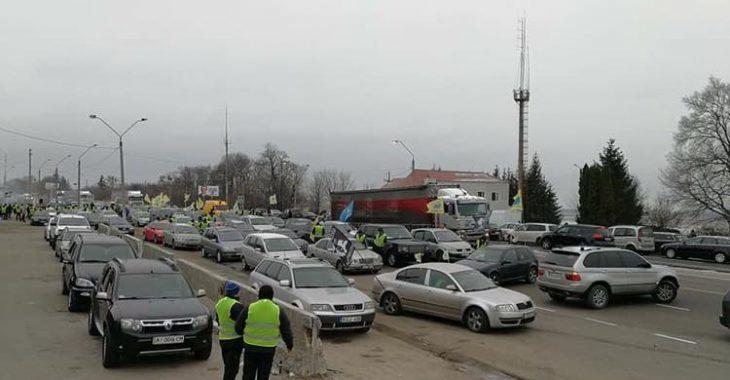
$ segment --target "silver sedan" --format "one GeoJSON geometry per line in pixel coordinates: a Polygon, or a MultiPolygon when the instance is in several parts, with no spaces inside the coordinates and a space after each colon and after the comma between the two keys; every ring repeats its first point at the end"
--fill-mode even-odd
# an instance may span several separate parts
{"type": "Polygon", "coordinates": [[[183,248],[196,249],[200,249],[202,241],[201,237],[197,229],[188,224],[173,224],[172,229],[164,231],[163,238],[163,245],[172,247],[174,249],[183,248]]]}
{"type": "Polygon", "coordinates": [[[396,271],[375,276],[372,292],[373,297],[380,305],[386,314],[396,315],[405,310],[425,314],[461,321],[473,332],[483,332],[491,328],[517,327],[533,322],[536,314],[532,300],[524,294],[496,286],[492,281],[474,269],[459,264],[439,263],[428,263],[409,266],[396,271]]]}

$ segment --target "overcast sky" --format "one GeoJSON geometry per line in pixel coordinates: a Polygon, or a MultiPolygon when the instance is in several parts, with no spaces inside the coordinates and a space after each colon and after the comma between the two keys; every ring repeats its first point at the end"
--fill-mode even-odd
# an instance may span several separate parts
{"type": "MultiPolygon", "coordinates": [[[[218,162],[223,148],[224,106],[229,106],[233,150],[255,155],[269,141],[312,168],[331,167],[353,172],[359,184],[380,185],[388,170],[395,176],[407,173],[410,156],[390,141],[397,137],[406,141],[415,152],[417,167],[465,170],[490,170],[495,166],[517,166],[517,110],[511,94],[517,71],[517,18],[527,12],[532,91],[529,120],[529,151],[540,155],[548,179],[554,184],[563,204],[572,208],[577,200],[577,165],[592,161],[609,138],[616,138],[648,197],[662,190],[657,180],[683,108],[681,98],[704,87],[710,74],[730,81],[730,1],[706,1],[484,1],[364,0],[302,1],[2,1],[0,16],[0,127],[57,140],[115,145],[115,136],[87,114],[98,113],[120,130],[141,116],[151,120],[125,137],[126,181],[152,180],[180,165],[218,162]]],[[[0,149],[7,152],[11,178],[27,173],[27,148],[34,149],[34,164],[82,151],[14,136],[0,131],[0,149]]],[[[87,155],[85,176],[92,183],[101,174],[119,175],[118,156],[100,148],[87,155]]],[[[74,160],[69,159],[59,168],[64,175],[75,178],[74,160]]]]}

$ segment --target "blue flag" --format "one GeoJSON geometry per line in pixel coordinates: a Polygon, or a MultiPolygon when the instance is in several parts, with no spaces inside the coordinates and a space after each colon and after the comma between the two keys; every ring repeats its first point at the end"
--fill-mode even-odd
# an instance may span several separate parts
{"type": "Polygon", "coordinates": [[[354,201],[350,201],[348,205],[343,209],[340,215],[339,220],[342,222],[347,222],[351,217],[353,213],[354,209],[354,201]]]}

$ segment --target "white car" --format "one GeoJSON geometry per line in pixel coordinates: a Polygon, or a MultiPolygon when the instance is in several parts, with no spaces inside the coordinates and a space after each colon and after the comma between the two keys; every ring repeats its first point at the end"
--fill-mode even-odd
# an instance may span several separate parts
{"type": "Polygon", "coordinates": [[[254,233],[247,236],[242,247],[240,248],[241,252],[243,267],[245,269],[254,268],[263,260],[268,258],[283,259],[306,258],[297,245],[290,237],[275,233],[254,233]]]}
{"type": "Polygon", "coordinates": [[[270,219],[262,216],[248,215],[240,218],[244,223],[249,224],[257,231],[268,231],[277,229],[277,227],[273,225],[270,219]]]}
{"type": "Polygon", "coordinates": [[[543,223],[525,223],[515,228],[511,233],[509,242],[513,244],[524,243],[533,243],[539,246],[541,243],[543,237],[546,233],[555,231],[559,227],[555,224],[543,223]]]}
{"type": "Polygon", "coordinates": [[[614,245],[617,247],[627,249],[636,252],[650,253],[655,251],[654,233],[652,228],[648,227],[632,225],[619,225],[609,227],[609,231],[614,238],[614,245]]]}
{"type": "Polygon", "coordinates": [[[89,223],[85,217],[73,214],[59,214],[54,218],[56,222],[49,230],[49,241],[52,247],[55,249],[55,244],[58,237],[62,231],[67,229],[74,230],[91,230],[89,223]]]}
{"type": "Polygon", "coordinates": [[[45,225],[44,232],[44,238],[46,241],[50,241],[51,231],[56,226],[57,220],[58,220],[56,216],[51,216],[48,223],[45,225]]]}

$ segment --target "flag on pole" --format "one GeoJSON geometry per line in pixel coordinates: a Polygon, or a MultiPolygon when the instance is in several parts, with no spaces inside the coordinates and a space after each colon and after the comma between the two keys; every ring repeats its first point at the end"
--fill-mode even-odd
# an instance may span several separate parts
{"type": "Polygon", "coordinates": [[[348,233],[345,232],[340,225],[333,224],[334,233],[332,239],[335,249],[345,253],[345,263],[350,263],[352,255],[354,251],[354,245],[352,241],[348,236],[348,233]]]}
{"type": "Polygon", "coordinates": [[[427,213],[436,214],[443,214],[444,212],[444,203],[442,199],[437,199],[433,201],[432,201],[427,204],[427,213]]]}
{"type": "Polygon", "coordinates": [[[352,217],[354,210],[354,200],[349,202],[347,206],[343,209],[340,215],[339,220],[342,222],[346,222],[352,217]]]}
{"type": "Polygon", "coordinates": [[[512,211],[523,211],[522,195],[520,190],[518,193],[514,196],[513,201],[511,208],[512,211]]]}
{"type": "Polygon", "coordinates": [[[146,194],[144,198],[144,202],[148,204],[152,203],[151,202],[151,201],[148,194],[146,194]]]}
{"type": "Polygon", "coordinates": [[[277,203],[277,198],[275,194],[269,197],[269,204],[272,205],[276,205],[277,203]]]}

